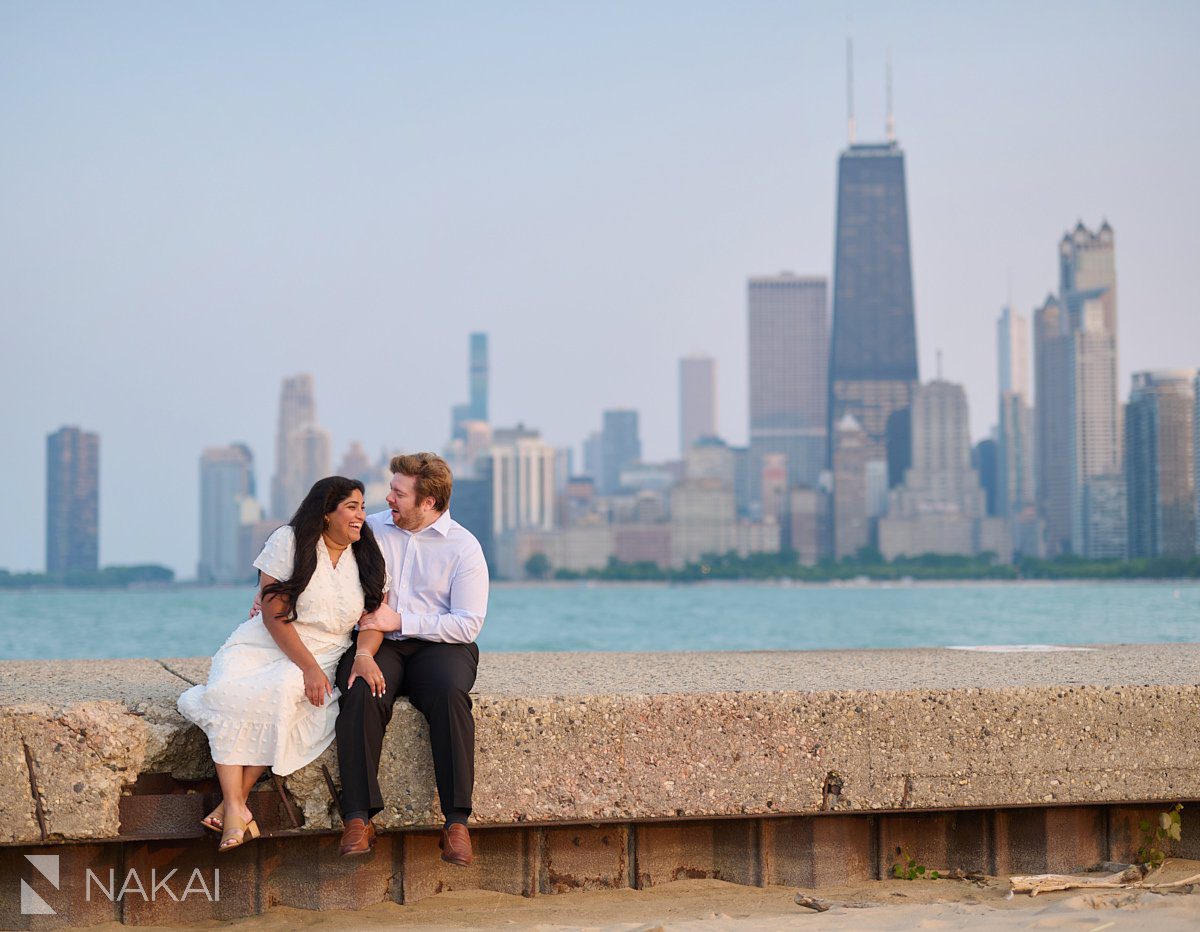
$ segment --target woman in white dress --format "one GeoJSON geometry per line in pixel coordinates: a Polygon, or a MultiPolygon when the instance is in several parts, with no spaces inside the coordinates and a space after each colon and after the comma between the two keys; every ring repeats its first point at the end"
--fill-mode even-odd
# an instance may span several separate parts
{"type": "MultiPolygon", "coordinates": [[[[272,533],[254,564],[260,571],[262,610],[238,627],[214,656],[207,684],[189,688],[177,701],[180,712],[207,733],[224,801],[202,824],[223,833],[219,851],[226,851],[260,835],[247,804],[248,792],[269,765],[277,776],[289,774],[316,759],[333,741],[339,693],[331,684],[339,661],[351,642],[351,634],[363,612],[378,609],[387,586],[384,558],[366,522],[362,482],[331,476],[315,483],[290,522],[272,533]]],[[[361,666],[373,692],[383,688],[383,677],[369,655],[361,666]]]]}

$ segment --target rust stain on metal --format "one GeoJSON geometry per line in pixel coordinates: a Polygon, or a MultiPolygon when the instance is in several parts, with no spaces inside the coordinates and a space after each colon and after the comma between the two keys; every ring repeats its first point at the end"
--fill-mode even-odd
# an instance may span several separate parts
{"type": "Polygon", "coordinates": [[[155,794],[122,796],[119,801],[119,835],[123,838],[166,839],[182,839],[202,837],[204,833],[198,822],[203,815],[203,797],[199,794],[155,794]]]}
{"type": "Polygon", "coordinates": [[[683,879],[720,879],[720,871],[699,869],[695,868],[678,867],[672,873],[672,881],[683,879]]]}

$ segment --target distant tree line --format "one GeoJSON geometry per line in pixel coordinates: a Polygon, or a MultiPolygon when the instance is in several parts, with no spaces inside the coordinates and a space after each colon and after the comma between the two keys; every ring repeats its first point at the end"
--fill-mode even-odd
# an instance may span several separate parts
{"type": "Polygon", "coordinates": [[[137,585],[174,583],[175,571],[160,565],[144,564],[127,566],[111,566],[93,571],[73,572],[57,574],[39,573],[13,573],[5,569],[0,569],[0,588],[13,589],[24,589],[50,587],[83,588],[124,588],[137,585]]]}
{"type": "Polygon", "coordinates": [[[974,557],[930,554],[887,561],[875,548],[865,548],[854,556],[835,561],[829,559],[808,567],[799,563],[795,551],[772,553],[707,555],[680,568],[662,568],[650,561],[629,563],[610,558],[606,567],[582,572],[553,568],[544,554],[536,553],[525,562],[525,573],[533,579],[689,582],[707,580],[758,580],[789,579],[804,582],[825,582],[865,578],[876,581],[924,580],[1200,579],[1200,558],[1160,557],[1131,560],[1093,560],[1072,556],[1048,559],[1022,558],[1011,564],[996,562],[996,554],[986,553],[974,557]]]}

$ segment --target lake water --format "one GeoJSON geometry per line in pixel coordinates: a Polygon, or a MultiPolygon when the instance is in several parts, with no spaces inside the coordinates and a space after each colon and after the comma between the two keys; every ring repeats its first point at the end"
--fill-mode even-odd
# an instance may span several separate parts
{"type": "MultiPolygon", "coordinates": [[[[1025,644],[1148,643],[1200,640],[1200,585],[1194,582],[1132,583],[988,583],[794,586],[746,583],[710,583],[687,586],[602,584],[494,586],[480,645],[484,651],[570,651],[779,650],[1025,644]]],[[[184,588],[132,591],[0,591],[0,659],[161,657],[211,655],[246,615],[253,590],[246,588],[184,588]]]]}

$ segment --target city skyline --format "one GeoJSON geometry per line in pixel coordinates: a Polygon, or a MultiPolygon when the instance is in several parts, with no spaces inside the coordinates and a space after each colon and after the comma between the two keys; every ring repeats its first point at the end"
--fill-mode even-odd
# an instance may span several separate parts
{"type": "MultiPolygon", "coordinates": [[[[647,459],[667,459],[676,447],[675,361],[694,349],[718,358],[722,434],[734,445],[747,441],[743,287],[748,276],[787,271],[831,276],[835,155],[844,142],[844,11],[817,13],[767,5],[734,13],[705,7],[681,34],[673,13],[645,13],[626,58],[631,70],[613,76],[597,66],[628,33],[625,17],[592,11],[551,16],[539,27],[571,35],[571,16],[584,18],[591,46],[575,68],[578,45],[540,51],[500,79],[510,111],[390,72],[384,37],[404,39],[385,16],[375,45],[352,15],[337,39],[319,38],[321,15],[307,10],[290,23],[277,83],[257,80],[267,21],[255,14],[228,50],[228,86],[172,12],[137,23],[116,12],[76,11],[90,26],[65,40],[54,14],[7,6],[1,104],[25,143],[0,161],[15,189],[5,241],[6,350],[5,389],[24,402],[6,415],[15,452],[5,472],[40,502],[42,437],[62,423],[83,423],[102,435],[102,563],[163,562],[189,576],[196,559],[195,457],[204,446],[253,437],[260,488],[275,469],[267,446],[280,378],[297,370],[315,373],[336,460],[348,445],[441,449],[448,401],[465,397],[460,360],[465,334],[486,328],[493,336],[492,421],[537,423],[550,443],[575,445],[606,408],[637,407],[647,459]],[[391,396],[396,368],[376,361],[419,323],[434,326],[449,374],[445,391],[405,411],[391,396]],[[402,150],[382,134],[373,96],[325,133],[328,100],[361,98],[365,67],[382,69],[380,87],[419,86],[402,150]],[[248,117],[236,104],[221,112],[158,105],[204,88],[206,100],[233,101],[234,88],[257,87],[252,114],[273,113],[224,160],[194,159],[248,117]],[[350,306],[363,363],[330,352],[326,315],[350,306]],[[505,184],[474,183],[470,215],[445,196],[484,152],[505,184]],[[393,183],[373,210],[377,180],[399,150],[427,195],[393,183]],[[353,45],[360,67],[293,80],[329,40],[333,62],[353,45]],[[526,334],[567,323],[567,352],[547,356],[526,334]],[[178,72],[159,81],[149,50],[160,42],[176,56],[178,72]],[[144,521],[116,522],[123,501],[150,500],[144,521]],[[121,130],[97,148],[88,136],[108,114],[121,130]],[[545,144],[537,154],[504,129],[509,124],[545,144]],[[578,177],[595,167],[595,192],[578,193],[578,177]],[[347,163],[360,152],[390,153],[385,160],[347,163]],[[606,286],[582,295],[580,284],[603,274],[606,286]],[[107,333],[139,332],[127,349],[107,333]],[[148,114],[171,113],[161,136],[148,114]],[[660,248],[627,233],[631,221],[660,248]],[[140,138],[142,157],[118,143],[140,138]],[[620,198],[605,181],[633,186],[620,198]],[[71,153],[95,151],[86,166],[71,153]]],[[[1191,122],[1168,147],[1163,136],[1196,99],[1196,77],[1181,65],[1198,14],[1185,5],[1160,4],[1134,14],[1105,8],[1086,22],[1067,4],[1031,19],[1033,7],[974,14],[856,7],[859,138],[883,138],[883,45],[895,46],[897,136],[906,148],[921,371],[942,348],[947,379],[966,384],[975,439],[990,429],[997,409],[991,335],[1011,275],[1013,308],[1029,316],[1055,278],[1047,245],[1076,223],[1108,221],[1121,232],[1120,396],[1125,399],[1132,372],[1196,365],[1180,353],[1200,343],[1183,279],[1198,234],[1175,220],[1196,197],[1196,181],[1185,162],[1191,122]],[[1075,43],[1012,71],[1014,45],[1031,52],[1068,23],[1075,43]],[[1098,121],[1110,127],[1110,145],[1079,147],[1098,121]],[[1076,73],[1091,75],[1085,92],[1072,83],[1076,73]]],[[[486,70],[498,35],[521,42],[520,18],[480,11],[462,36],[453,20],[430,14],[428,48],[416,60],[438,76],[464,56],[486,70]]],[[[36,528],[32,541],[4,545],[0,566],[36,569],[43,547],[35,508],[14,498],[2,506],[6,521],[36,528]]],[[[192,11],[188,24],[213,30],[221,17],[192,11]]]]}

